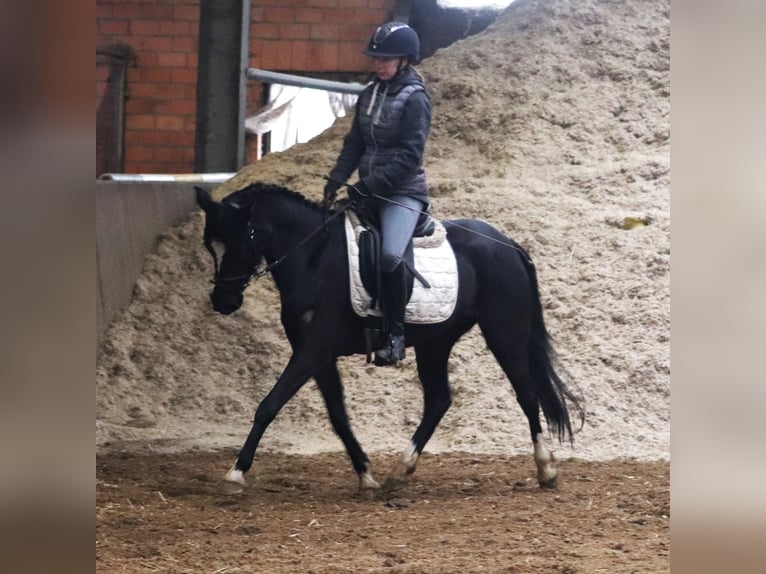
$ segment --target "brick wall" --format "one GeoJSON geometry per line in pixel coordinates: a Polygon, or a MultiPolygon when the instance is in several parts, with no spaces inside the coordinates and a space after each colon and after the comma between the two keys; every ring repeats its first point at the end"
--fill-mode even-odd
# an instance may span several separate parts
{"type": "MultiPolygon", "coordinates": [[[[196,109],[197,58],[199,22],[199,0],[96,0],[97,47],[125,43],[134,49],[136,60],[127,70],[127,95],[125,125],[124,171],[128,173],[187,173],[193,171],[196,109]]],[[[363,72],[370,68],[360,51],[375,26],[386,20],[396,4],[396,0],[253,0],[251,4],[250,66],[274,71],[330,74],[336,72],[363,72]]],[[[258,85],[250,85],[248,99],[250,112],[261,104],[258,85]]],[[[97,110],[100,94],[104,94],[103,74],[97,71],[97,110]]],[[[249,160],[255,159],[251,149],[249,160]]]]}

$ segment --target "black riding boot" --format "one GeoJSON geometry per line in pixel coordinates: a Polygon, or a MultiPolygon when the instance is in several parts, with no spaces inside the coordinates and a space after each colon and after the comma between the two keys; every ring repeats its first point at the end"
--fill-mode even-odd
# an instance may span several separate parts
{"type": "Polygon", "coordinates": [[[406,302],[406,283],[405,268],[404,264],[400,264],[391,272],[382,274],[383,300],[385,317],[388,323],[389,331],[387,342],[384,347],[376,352],[374,362],[376,366],[394,365],[405,357],[404,317],[406,302]]]}

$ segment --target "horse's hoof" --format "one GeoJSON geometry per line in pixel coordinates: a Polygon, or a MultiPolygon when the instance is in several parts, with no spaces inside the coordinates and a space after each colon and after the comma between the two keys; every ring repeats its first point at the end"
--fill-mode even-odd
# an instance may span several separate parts
{"type": "Polygon", "coordinates": [[[392,477],[388,477],[382,487],[383,491],[388,492],[392,492],[404,488],[407,484],[407,479],[401,478],[390,476],[392,477]]]}
{"type": "Polygon", "coordinates": [[[222,493],[229,496],[234,495],[241,494],[244,489],[244,485],[236,482],[231,482],[227,480],[222,482],[221,489],[222,493]]]}
{"type": "Polygon", "coordinates": [[[538,482],[541,489],[557,489],[557,476],[554,475],[552,478],[546,480],[538,479],[538,482]]]}
{"type": "Polygon", "coordinates": [[[222,486],[223,492],[228,495],[238,494],[243,492],[245,484],[244,474],[241,470],[237,469],[235,464],[230,470],[225,477],[222,486]]]}
{"type": "Polygon", "coordinates": [[[374,479],[370,473],[364,473],[360,475],[359,482],[359,488],[360,492],[365,491],[375,491],[380,490],[381,487],[379,483],[374,479]]]}

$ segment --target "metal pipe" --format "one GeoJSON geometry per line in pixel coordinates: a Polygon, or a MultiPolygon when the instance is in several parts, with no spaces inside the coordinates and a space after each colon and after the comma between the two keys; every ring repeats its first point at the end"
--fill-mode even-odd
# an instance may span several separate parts
{"type": "Polygon", "coordinates": [[[359,94],[366,86],[356,83],[347,83],[320,79],[274,72],[253,68],[247,68],[247,78],[269,83],[274,83],[286,85],[302,87],[349,94],[359,94]]]}
{"type": "Polygon", "coordinates": [[[238,170],[245,166],[246,160],[245,124],[247,93],[247,73],[249,62],[250,24],[250,20],[251,0],[241,0],[240,39],[240,56],[238,80],[238,106],[237,129],[236,168],[238,170]]]}
{"type": "Polygon", "coordinates": [[[237,173],[220,172],[218,173],[169,174],[139,174],[117,173],[104,173],[97,178],[103,180],[126,182],[187,182],[222,183],[232,178],[237,173]]]}

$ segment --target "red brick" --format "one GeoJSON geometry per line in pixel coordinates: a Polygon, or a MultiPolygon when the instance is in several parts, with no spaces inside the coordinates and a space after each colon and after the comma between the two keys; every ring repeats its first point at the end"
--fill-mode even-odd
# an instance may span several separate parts
{"type": "MultiPolygon", "coordinates": [[[[166,138],[166,134],[163,133],[156,130],[146,131],[140,131],[130,130],[130,132],[126,134],[126,138],[131,135],[131,139],[135,141],[136,144],[143,145],[164,145],[166,138]]],[[[129,127],[129,126],[126,121],[126,126],[129,127]]]]}
{"type": "Polygon", "coordinates": [[[127,122],[127,126],[131,129],[138,130],[152,130],[156,128],[156,117],[153,115],[132,115],[129,122],[127,122]]]}
{"type": "MultiPolygon", "coordinates": [[[[395,6],[397,0],[366,0],[366,8],[369,10],[380,10],[383,14],[391,13],[395,6]]],[[[339,5],[348,5],[351,3],[355,3],[357,8],[360,5],[352,0],[338,0],[339,5]]]]}
{"type": "Polygon", "coordinates": [[[338,37],[343,37],[343,31],[341,26],[337,24],[328,24],[312,24],[310,31],[310,39],[315,40],[328,40],[337,41],[338,37]]]}
{"type": "Polygon", "coordinates": [[[162,84],[148,83],[135,83],[129,86],[130,94],[131,98],[141,98],[154,99],[160,101],[164,101],[178,99],[183,99],[187,97],[185,85],[162,84]]]}
{"type": "Polygon", "coordinates": [[[125,109],[127,115],[136,114],[156,114],[158,102],[141,98],[132,97],[132,90],[128,92],[131,97],[126,100],[125,109]]]}
{"type": "Polygon", "coordinates": [[[272,70],[284,69],[288,69],[290,65],[291,55],[291,44],[268,40],[264,40],[260,42],[261,46],[260,52],[255,53],[255,61],[256,67],[272,70]]]}
{"type": "Polygon", "coordinates": [[[129,25],[128,21],[122,20],[99,20],[97,23],[98,33],[109,36],[124,36],[129,34],[129,25]]]}
{"type": "MultiPolygon", "coordinates": [[[[341,0],[306,0],[305,5],[309,7],[330,8],[338,6],[341,0]]],[[[359,0],[356,0],[355,4],[358,6],[359,0]]],[[[354,1],[350,0],[348,1],[354,1]]]]}
{"type": "Polygon", "coordinates": [[[142,161],[144,162],[136,162],[126,163],[126,173],[160,173],[154,171],[154,162],[142,161]]]}
{"type": "Polygon", "coordinates": [[[126,151],[129,149],[134,149],[143,146],[143,142],[140,141],[140,134],[144,133],[133,130],[129,129],[128,123],[130,118],[126,118],[126,130],[124,136],[125,147],[126,151]]]}
{"type": "Polygon", "coordinates": [[[180,133],[189,133],[193,135],[196,131],[196,124],[197,126],[196,116],[189,116],[184,118],[184,131],[180,133]]]}
{"type": "Polygon", "coordinates": [[[198,23],[199,19],[199,6],[195,5],[190,5],[188,6],[177,6],[173,7],[173,18],[176,20],[187,20],[193,22],[198,23]]]}
{"type": "Polygon", "coordinates": [[[341,29],[348,21],[349,11],[345,9],[328,9],[330,8],[321,10],[322,15],[321,20],[322,23],[328,24],[333,23],[341,29]]]}
{"type": "Polygon", "coordinates": [[[375,26],[363,24],[354,23],[345,26],[344,40],[348,42],[357,42],[360,47],[359,49],[368,42],[371,35],[374,30],[375,26]]]}
{"type": "Polygon", "coordinates": [[[278,26],[279,30],[279,38],[285,40],[305,40],[309,37],[310,27],[308,24],[281,24],[278,26]]]}
{"type": "Polygon", "coordinates": [[[276,39],[279,37],[279,26],[274,24],[260,24],[251,31],[251,38],[276,39]]]}
{"type": "Polygon", "coordinates": [[[128,66],[128,81],[131,82],[133,71],[140,67],[141,68],[157,68],[157,54],[154,52],[148,52],[139,48],[140,42],[137,42],[135,36],[131,39],[131,43],[136,51],[136,60],[133,66],[128,66]]]}
{"type": "Polygon", "coordinates": [[[173,10],[172,6],[165,5],[161,5],[154,3],[144,3],[140,4],[130,3],[123,3],[114,6],[114,12],[116,16],[132,20],[168,20],[173,18],[173,10]]]}
{"type": "Polygon", "coordinates": [[[186,37],[176,37],[172,38],[172,51],[178,52],[193,53],[197,52],[199,43],[197,37],[184,36],[186,37]]]}
{"type": "Polygon", "coordinates": [[[307,71],[311,70],[316,59],[315,56],[317,44],[306,41],[295,41],[292,45],[291,69],[297,71],[307,71]]]}
{"type": "Polygon", "coordinates": [[[152,68],[139,68],[136,72],[136,80],[146,84],[169,83],[172,77],[172,70],[168,69],[152,68]]]}
{"type": "Polygon", "coordinates": [[[323,43],[318,45],[318,63],[321,71],[334,71],[338,69],[338,44],[323,43]]]}
{"type": "Polygon", "coordinates": [[[157,55],[157,63],[159,66],[174,67],[185,67],[187,64],[186,54],[177,52],[170,52],[166,53],[161,53],[157,55]]]}
{"type": "Polygon", "coordinates": [[[323,17],[324,10],[316,8],[296,8],[294,15],[295,22],[306,23],[312,23],[321,21],[323,17]]]}
{"type": "Polygon", "coordinates": [[[197,71],[193,69],[182,69],[180,68],[171,70],[171,82],[178,84],[196,84],[197,80],[197,71]]]}
{"type": "Polygon", "coordinates": [[[286,23],[293,22],[294,11],[292,8],[278,7],[264,7],[263,16],[263,23],[286,23]]]}
{"type": "MultiPolygon", "coordinates": [[[[195,128],[196,118],[192,120],[192,127],[177,131],[165,133],[167,144],[178,147],[184,147],[193,149],[195,141],[195,128]]],[[[188,119],[184,119],[186,124],[189,120],[188,119]]]]}
{"type": "Polygon", "coordinates": [[[130,22],[130,33],[134,35],[143,36],[157,36],[162,34],[162,22],[156,21],[134,20],[130,22]]]}
{"type": "Polygon", "coordinates": [[[386,15],[377,11],[359,10],[355,10],[352,14],[352,22],[359,24],[364,24],[368,26],[371,34],[376,27],[385,21],[386,15]]]}
{"type": "Polygon", "coordinates": [[[134,79],[128,81],[129,101],[138,98],[146,98],[155,97],[157,89],[155,84],[151,83],[143,83],[134,79]]]}
{"type": "Polygon", "coordinates": [[[149,52],[153,54],[173,51],[173,38],[166,36],[146,36],[137,38],[136,45],[137,52],[149,52]]]}
{"type": "Polygon", "coordinates": [[[171,130],[175,131],[183,129],[184,125],[184,121],[182,117],[176,116],[158,116],[156,119],[156,128],[159,130],[171,130]]]}
{"type": "Polygon", "coordinates": [[[198,26],[196,22],[194,23],[187,21],[170,21],[161,23],[161,35],[176,37],[177,36],[192,36],[196,37],[198,33],[198,26]]]}
{"type": "Polygon", "coordinates": [[[159,114],[176,114],[180,116],[193,116],[196,112],[196,101],[192,99],[188,100],[184,99],[185,100],[173,100],[156,103],[154,107],[154,113],[159,114]]]}
{"type": "Polygon", "coordinates": [[[125,164],[131,163],[149,161],[153,160],[153,148],[149,147],[133,146],[128,146],[125,150],[125,164]]]}
{"type": "Polygon", "coordinates": [[[189,150],[181,148],[169,147],[159,147],[155,149],[154,154],[155,159],[159,161],[165,162],[167,170],[173,172],[179,171],[181,166],[193,159],[193,150],[189,150]]]}
{"type": "Polygon", "coordinates": [[[371,71],[371,66],[367,57],[361,54],[359,44],[344,43],[339,46],[338,61],[339,71],[371,71]]]}

